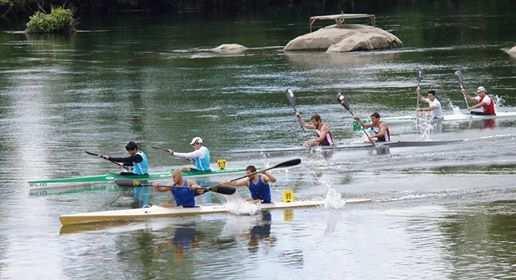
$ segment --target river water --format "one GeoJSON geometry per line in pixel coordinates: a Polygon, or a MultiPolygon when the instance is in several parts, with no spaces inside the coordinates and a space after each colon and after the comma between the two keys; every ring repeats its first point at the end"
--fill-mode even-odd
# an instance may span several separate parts
{"type": "MultiPolygon", "coordinates": [[[[503,99],[498,111],[516,111],[516,59],[512,59],[502,50],[513,46],[516,18],[510,14],[468,12],[444,14],[401,8],[394,13],[377,14],[377,25],[398,35],[405,45],[402,49],[351,54],[283,53],[280,46],[307,30],[306,18],[280,19],[183,20],[172,18],[127,17],[110,22],[83,22],[74,37],[31,37],[10,32],[0,33],[0,150],[0,279],[454,279],[514,279],[516,272],[515,118],[492,121],[445,122],[441,132],[421,135],[414,122],[397,122],[397,117],[415,115],[415,67],[424,69],[423,89],[436,88],[447,113],[452,114],[451,104],[465,108],[453,72],[463,67],[467,86],[471,93],[480,84],[503,99]],[[253,164],[267,166],[298,156],[304,161],[297,169],[273,171],[278,180],[273,189],[273,198],[278,201],[284,188],[294,189],[297,199],[320,199],[336,192],[346,198],[365,197],[373,202],[330,209],[321,208],[271,211],[256,215],[218,214],[60,231],[60,214],[121,208],[111,202],[118,193],[104,191],[47,196],[30,196],[27,181],[32,179],[97,174],[112,170],[112,165],[84,155],[84,150],[123,155],[126,141],[137,140],[149,155],[154,171],[184,164],[150,147],[155,144],[189,152],[189,139],[202,135],[216,159],[225,158],[233,168],[253,164]],[[296,91],[298,109],[306,118],[317,111],[331,126],[339,144],[361,141],[361,136],[352,132],[350,115],[334,100],[338,90],[349,96],[356,114],[365,117],[377,110],[391,123],[394,140],[439,140],[468,139],[464,142],[432,147],[392,148],[390,155],[377,155],[366,150],[338,151],[332,154],[312,153],[235,153],[244,150],[299,146],[313,135],[299,130],[285,96],[287,87],[296,91]],[[223,56],[204,51],[219,44],[236,42],[253,48],[243,55],[223,56]]],[[[200,200],[206,203],[222,199],[209,194],[200,200]]]]}

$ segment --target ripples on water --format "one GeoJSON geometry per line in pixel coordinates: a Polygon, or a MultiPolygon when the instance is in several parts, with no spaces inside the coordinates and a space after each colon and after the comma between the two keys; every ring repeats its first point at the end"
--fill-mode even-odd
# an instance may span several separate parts
{"type": "MultiPolygon", "coordinates": [[[[361,141],[351,131],[351,118],[335,101],[336,92],[342,90],[351,97],[353,108],[360,117],[378,111],[390,118],[412,115],[415,105],[415,67],[424,68],[423,89],[436,88],[442,99],[464,107],[453,73],[459,67],[465,68],[466,84],[471,90],[481,83],[505,100],[505,110],[514,110],[516,85],[513,60],[500,50],[514,39],[495,31],[500,25],[511,26],[512,18],[473,17],[473,21],[486,21],[493,24],[471,29],[471,17],[449,18],[422,17],[423,21],[408,25],[405,17],[380,17],[378,24],[391,29],[406,42],[403,49],[378,52],[345,54],[283,53],[277,47],[307,29],[305,25],[280,22],[231,23],[215,22],[206,27],[213,33],[197,32],[206,26],[194,23],[150,25],[145,32],[128,33],[123,30],[140,30],[134,26],[110,28],[104,32],[81,32],[68,40],[57,38],[27,38],[20,34],[0,34],[0,49],[5,57],[0,68],[0,145],[4,154],[0,159],[0,279],[120,279],[317,279],[508,279],[514,275],[515,228],[514,217],[514,120],[497,120],[494,128],[488,129],[483,121],[444,124],[442,133],[429,135],[433,140],[470,139],[463,143],[432,147],[392,148],[390,155],[378,156],[366,150],[339,151],[332,153],[273,154],[235,155],[233,150],[298,146],[312,135],[300,131],[284,96],[286,88],[295,89],[299,108],[306,118],[317,111],[330,123],[340,144],[361,141]],[[148,147],[156,143],[179,150],[189,150],[188,141],[197,134],[204,137],[216,158],[226,158],[232,167],[254,164],[265,167],[293,157],[303,157],[302,167],[274,172],[280,181],[273,187],[273,198],[278,201],[284,188],[294,189],[298,199],[323,199],[329,191],[333,209],[311,209],[281,210],[242,216],[232,214],[170,219],[106,226],[98,225],[79,227],[59,235],[59,214],[115,208],[116,191],[87,192],[45,197],[28,196],[28,179],[102,173],[112,166],[82,155],[84,150],[120,153],[129,138],[142,143],[157,170],[183,163],[148,147]],[[254,49],[239,56],[222,56],[202,51],[220,43],[236,41],[254,49]],[[361,205],[341,205],[339,198],[368,197],[374,202],[361,205]]],[[[413,122],[392,122],[394,137],[403,140],[421,140],[413,122]]],[[[221,202],[221,198],[209,194],[199,199],[204,203],[221,202]]],[[[167,200],[164,194],[155,199],[167,200]]]]}

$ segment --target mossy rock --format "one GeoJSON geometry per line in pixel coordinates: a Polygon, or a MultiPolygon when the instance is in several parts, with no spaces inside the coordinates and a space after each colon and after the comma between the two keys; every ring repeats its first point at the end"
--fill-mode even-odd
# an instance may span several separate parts
{"type": "Polygon", "coordinates": [[[58,7],[56,8],[52,8],[50,14],[38,11],[29,18],[29,22],[25,25],[27,26],[26,31],[28,33],[58,33],[69,34],[75,32],[75,20],[73,16],[73,12],[69,9],[66,9],[62,7],[58,7]]]}

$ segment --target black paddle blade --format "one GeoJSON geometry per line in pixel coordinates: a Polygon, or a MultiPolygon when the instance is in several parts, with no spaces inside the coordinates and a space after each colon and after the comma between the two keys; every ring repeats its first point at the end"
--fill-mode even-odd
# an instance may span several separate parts
{"type": "Polygon", "coordinates": [[[423,72],[422,74],[422,69],[418,67],[416,69],[416,76],[418,84],[418,86],[419,86],[422,80],[423,72]]]}
{"type": "Polygon", "coordinates": [[[349,104],[346,97],[341,93],[343,92],[339,92],[337,95],[337,99],[340,104],[348,111],[351,112],[349,104]]]}
{"type": "Polygon", "coordinates": [[[134,179],[135,180],[127,179],[119,179],[114,181],[117,186],[122,187],[144,187],[150,186],[148,182],[149,181],[145,181],[134,179]]]}
{"type": "Polygon", "coordinates": [[[456,75],[458,81],[461,86],[462,88],[464,84],[464,82],[463,84],[464,78],[462,72],[463,71],[458,70],[453,73],[456,75]]]}
{"type": "Polygon", "coordinates": [[[301,163],[301,159],[292,159],[278,164],[268,169],[278,168],[282,168],[294,166],[299,165],[301,163]]]}
{"type": "Polygon", "coordinates": [[[101,155],[92,152],[86,151],[85,152],[86,154],[98,157],[101,155]]]}
{"type": "Polygon", "coordinates": [[[208,188],[208,191],[210,191],[226,195],[231,195],[235,193],[236,191],[236,189],[232,187],[219,186],[216,186],[208,188]]]}

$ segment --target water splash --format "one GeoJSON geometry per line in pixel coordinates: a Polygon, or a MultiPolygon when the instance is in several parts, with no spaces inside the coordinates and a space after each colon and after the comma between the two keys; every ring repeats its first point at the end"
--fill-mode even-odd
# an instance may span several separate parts
{"type": "Polygon", "coordinates": [[[256,215],[258,212],[260,208],[258,204],[252,203],[236,195],[232,195],[234,196],[228,196],[226,197],[227,201],[226,200],[225,206],[228,210],[231,213],[237,215],[256,215]]]}
{"type": "Polygon", "coordinates": [[[495,95],[494,98],[495,99],[495,103],[496,107],[501,108],[499,107],[504,107],[505,105],[505,99],[501,96],[495,95]]]}
{"type": "Polygon", "coordinates": [[[347,202],[343,199],[341,194],[337,192],[334,188],[330,187],[329,186],[326,196],[324,200],[324,207],[328,209],[340,209],[344,207],[346,203],[347,202]]]}

